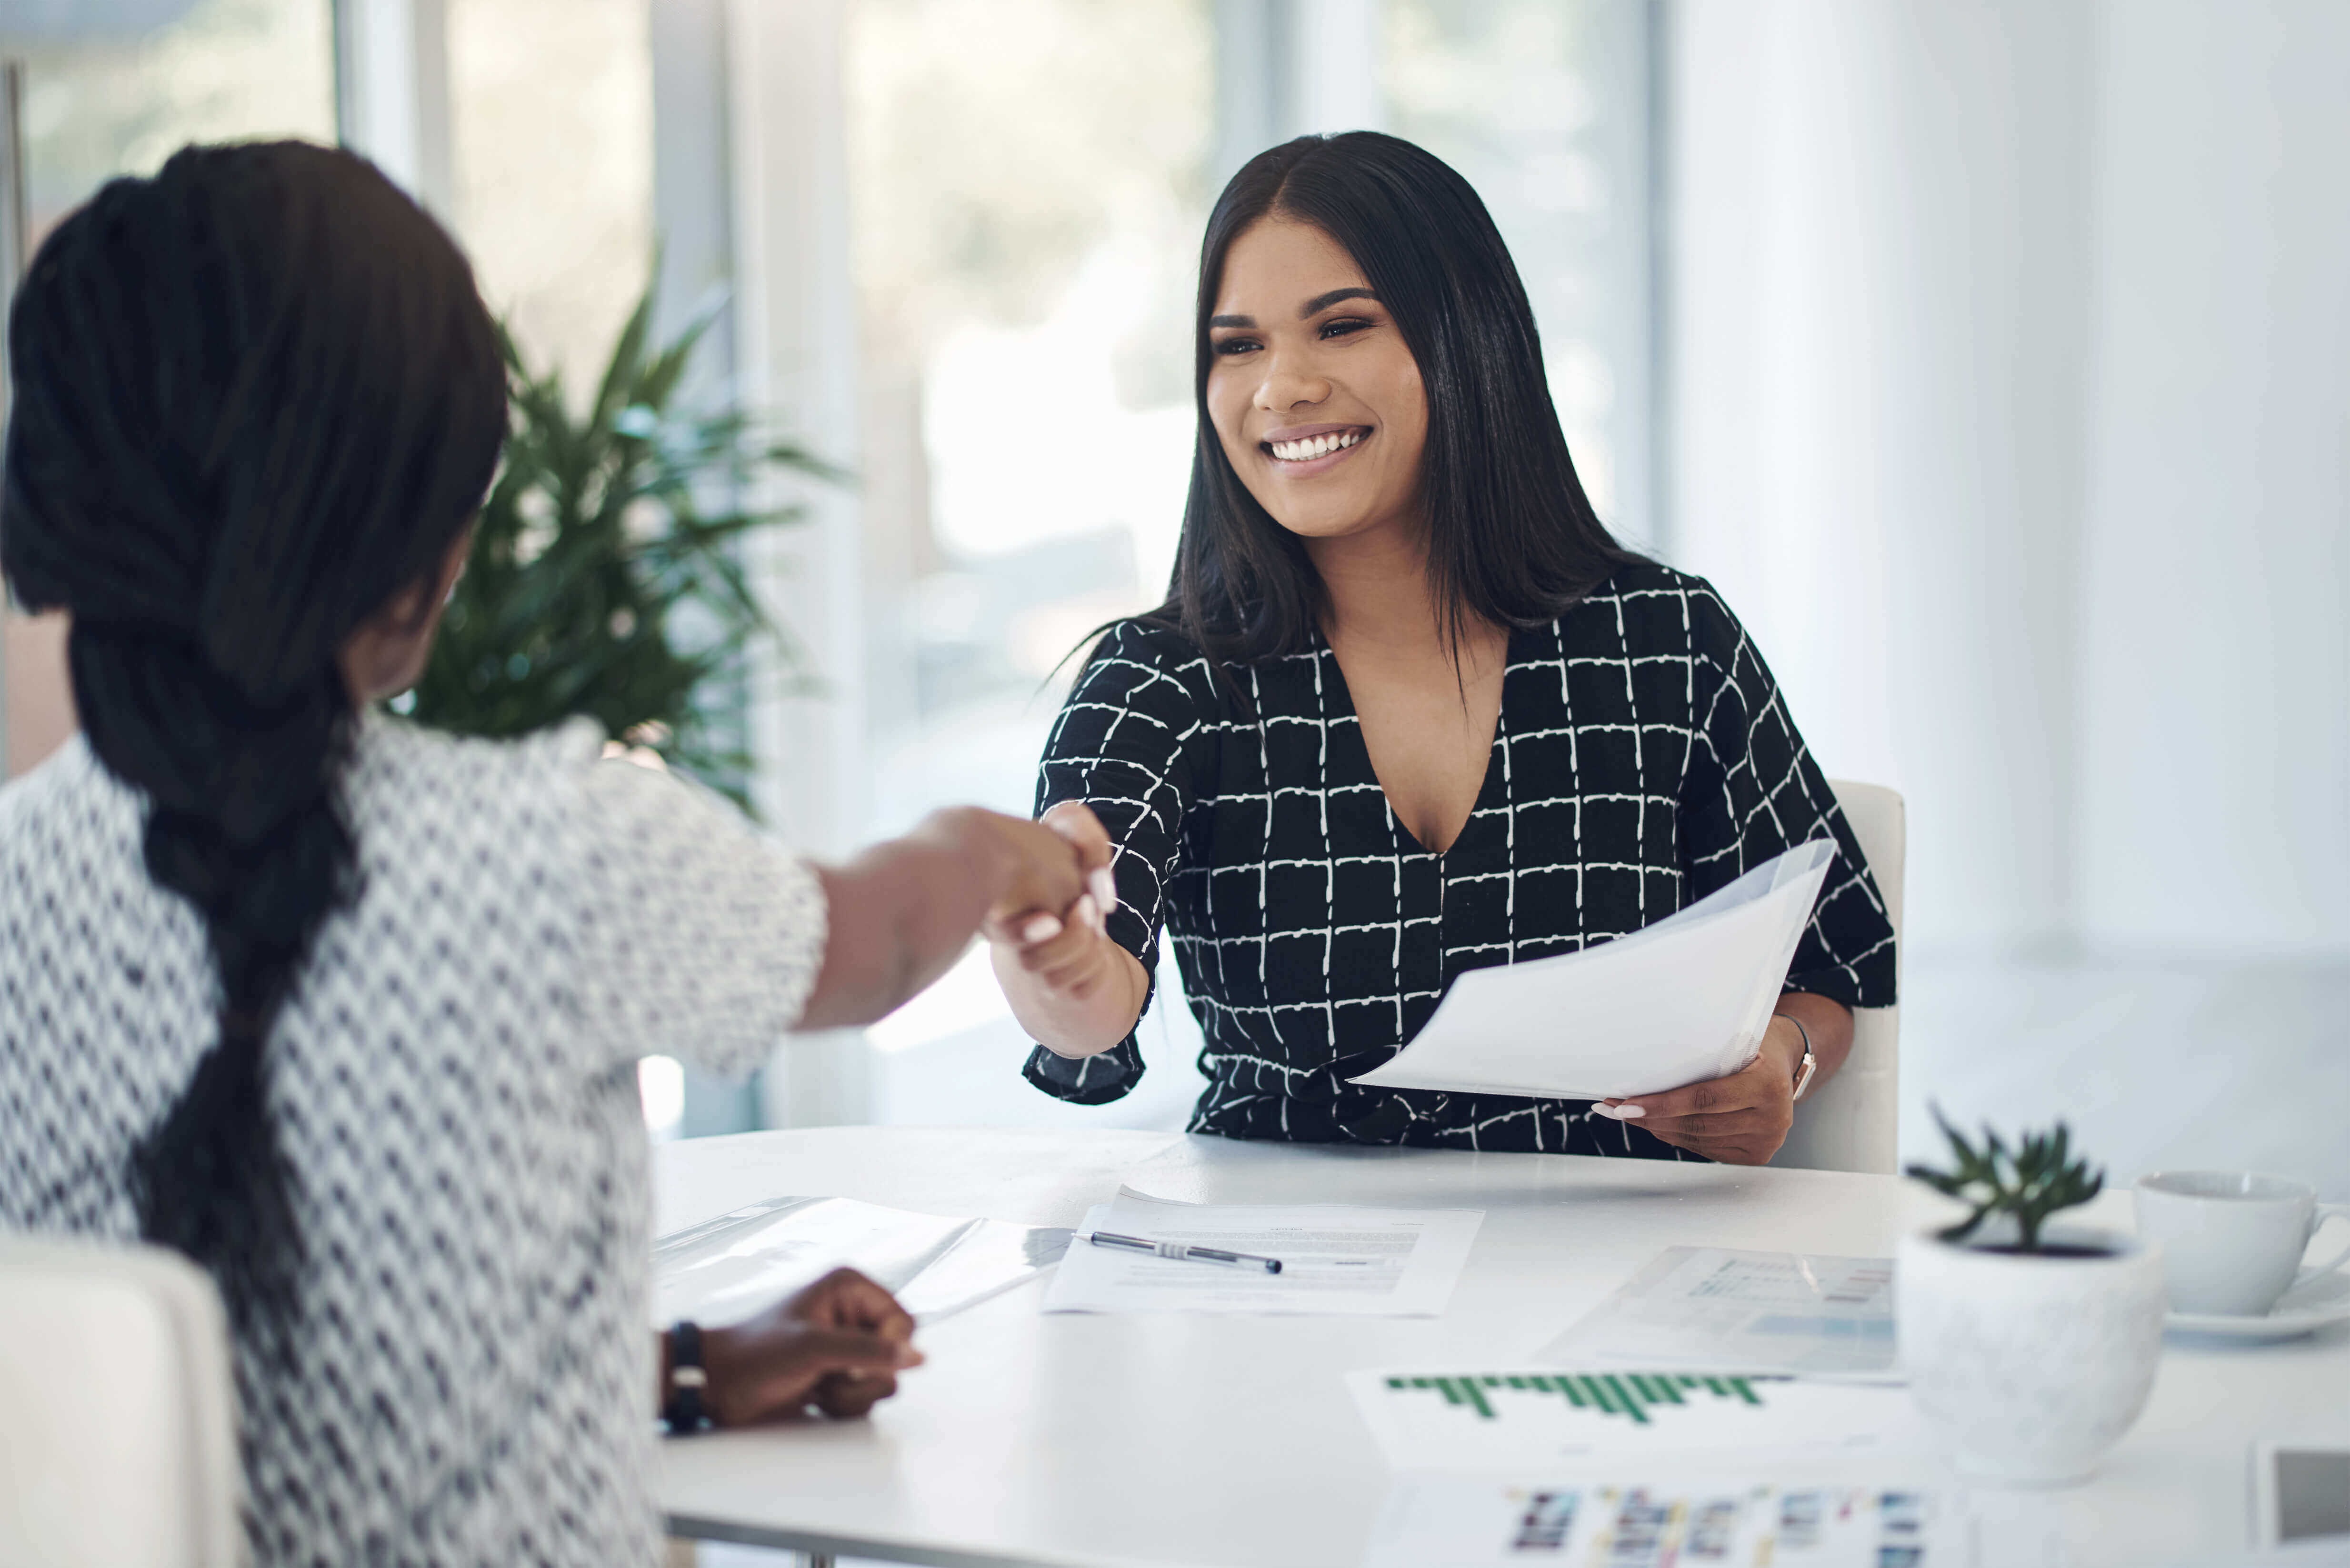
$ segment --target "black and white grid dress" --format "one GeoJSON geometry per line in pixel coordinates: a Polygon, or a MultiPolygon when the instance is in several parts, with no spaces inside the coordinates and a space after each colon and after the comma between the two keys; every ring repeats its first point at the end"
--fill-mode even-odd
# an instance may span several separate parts
{"type": "MultiPolygon", "coordinates": [[[[827,915],[813,868],[755,834],[724,804],[674,779],[597,756],[600,739],[585,724],[514,743],[458,741],[372,716],[362,723],[344,786],[364,880],[356,906],[329,917],[267,1047],[270,1098],[295,1173],[309,1263],[300,1287],[297,1376],[276,1379],[240,1347],[238,1375],[250,1540],[257,1564],[651,1564],[660,1547],[650,1483],[656,1373],[648,1305],[650,1189],[636,1058],[668,1051],[733,1074],[758,1065],[798,1016],[821,960],[827,915]]],[[[141,803],[78,742],[0,793],[0,1226],[128,1240],[137,1232],[124,1171],[130,1147],[180,1095],[213,1039],[215,984],[198,917],[151,881],[140,858],[141,803]]]]}
{"type": "MultiPolygon", "coordinates": [[[[1859,1007],[1894,1002],[1894,933],[1858,846],[1754,645],[1709,583],[1646,563],[1623,569],[1551,625],[1513,632],[1489,770],[1464,830],[1442,855],[1425,851],[1395,816],[1376,778],[1338,662],[1318,635],[1306,651],[1232,670],[1240,701],[1186,638],[1166,628],[1127,620],[1107,632],[1064,706],[1043,760],[1038,811],[1069,799],[1088,802],[1118,846],[1112,937],[1152,971],[1163,923],[1204,1036],[1202,1095],[1191,1130],[1247,1137],[1684,1158],[1637,1127],[1590,1116],[1588,1103],[1353,1086],[1344,1081],[1387,1060],[1413,1037],[1461,971],[1577,950],[1659,920],[1798,843],[1832,836],[1839,851],[1785,985],[1859,1007]]],[[[1067,1060],[1038,1045],[1025,1069],[1030,1083],[1063,1099],[1099,1105],[1128,1094],[1143,1070],[1132,1036],[1099,1056],[1067,1060]]]]}

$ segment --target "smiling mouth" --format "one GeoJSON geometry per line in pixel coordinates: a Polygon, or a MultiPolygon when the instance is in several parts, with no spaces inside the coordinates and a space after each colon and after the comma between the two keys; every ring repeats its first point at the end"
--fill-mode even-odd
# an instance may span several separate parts
{"type": "Polygon", "coordinates": [[[1311,436],[1294,441],[1262,443],[1275,460],[1285,462],[1306,462],[1354,447],[1368,437],[1368,430],[1356,429],[1311,436]]]}

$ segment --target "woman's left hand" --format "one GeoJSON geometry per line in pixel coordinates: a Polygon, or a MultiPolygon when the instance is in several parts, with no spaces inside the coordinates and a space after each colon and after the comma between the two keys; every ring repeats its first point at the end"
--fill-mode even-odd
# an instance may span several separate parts
{"type": "Polygon", "coordinates": [[[735,1426],[800,1414],[812,1406],[835,1417],[862,1417],[879,1400],[896,1393],[896,1373],[920,1365],[924,1358],[911,1345],[914,1320],[883,1287],[855,1271],[837,1269],[793,1296],[743,1324],[703,1331],[703,1354],[709,1380],[705,1400],[718,1425],[735,1426]]]}
{"type": "Polygon", "coordinates": [[[1793,1124],[1794,1073],[1804,1051],[1799,1032],[1788,1018],[1773,1015],[1756,1057],[1743,1069],[1726,1077],[1694,1084],[1662,1093],[1596,1103],[1594,1114],[1635,1124],[1665,1142],[1722,1163],[1747,1165],[1765,1164],[1782,1146],[1793,1124]]]}

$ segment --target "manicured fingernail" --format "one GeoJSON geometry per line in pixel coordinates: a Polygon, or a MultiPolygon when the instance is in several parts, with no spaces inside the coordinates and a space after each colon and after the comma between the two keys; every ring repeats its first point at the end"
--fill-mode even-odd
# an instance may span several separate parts
{"type": "Polygon", "coordinates": [[[1616,1119],[1616,1107],[1606,1103],[1594,1103],[1591,1107],[1591,1113],[1609,1119],[1616,1119]]]}
{"type": "Polygon", "coordinates": [[[1635,1105],[1621,1105],[1613,1108],[1613,1114],[1620,1119],[1636,1119],[1643,1117],[1646,1113],[1642,1107],[1635,1105]]]}
{"type": "Polygon", "coordinates": [[[1072,918],[1081,924],[1100,933],[1106,928],[1099,908],[1090,893],[1080,897],[1072,911],[1072,918]]]}
{"type": "Polygon", "coordinates": [[[1060,919],[1048,914],[1040,914],[1033,919],[1021,929],[1020,935],[1024,943],[1034,944],[1048,940],[1059,935],[1064,928],[1060,919]]]}
{"type": "Polygon", "coordinates": [[[1087,887],[1104,916],[1116,910],[1118,903],[1114,878],[1107,867],[1097,868],[1088,875],[1087,887]]]}

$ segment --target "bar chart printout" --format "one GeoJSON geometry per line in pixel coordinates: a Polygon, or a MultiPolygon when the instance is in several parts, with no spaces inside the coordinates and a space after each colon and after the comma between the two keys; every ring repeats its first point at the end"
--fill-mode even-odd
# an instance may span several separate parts
{"type": "Polygon", "coordinates": [[[1750,1380],[1743,1376],[1626,1373],[1573,1375],[1508,1374],[1465,1376],[1390,1376],[1388,1390],[1431,1389],[1448,1404],[1472,1409],[1484,1420],[1499,1419],[1487,1391],[1504,1388],[1533,1393],[1555,1393],[1576,1407],[1623,1416],[1634,1423],[1648,1425],[1650,1408],[1683,1406],[1700,1394],[1760,1407],[1762,1403],[1750,1380]]]}
{"type": "Polygon", "coordinates": [[[1948,1500],[1930,1491],[1879,1486],[1698,1478],[1652,1485],[1576,1480],[1515,1480],[1461,1475],[1419,1475],[1401,1478],[1390,1490],[1365,1555],[1366,1568],[1492,1568],[1543,1563],[1613,1568],[1952,1568],[1965,1561],[1962,1527],[1954,1527],[1948,1500]]]}
{"type": "Polygon", "coordinates": [[[1350,1372],[1347,1378],[1359,1412],[1395,1469],[1505,1472],[1557,1462],[1659,1456],[1769,1454],[1774,1466],[1793,1451],[1832,1462],[1864,1458],[1920,1459],[1929,1451],[1925,1435],[1905,1390],[1877,1385],[1809,1382],[1787,1377],[1612,1369],[1388,1370],[1350,1372]]]}

